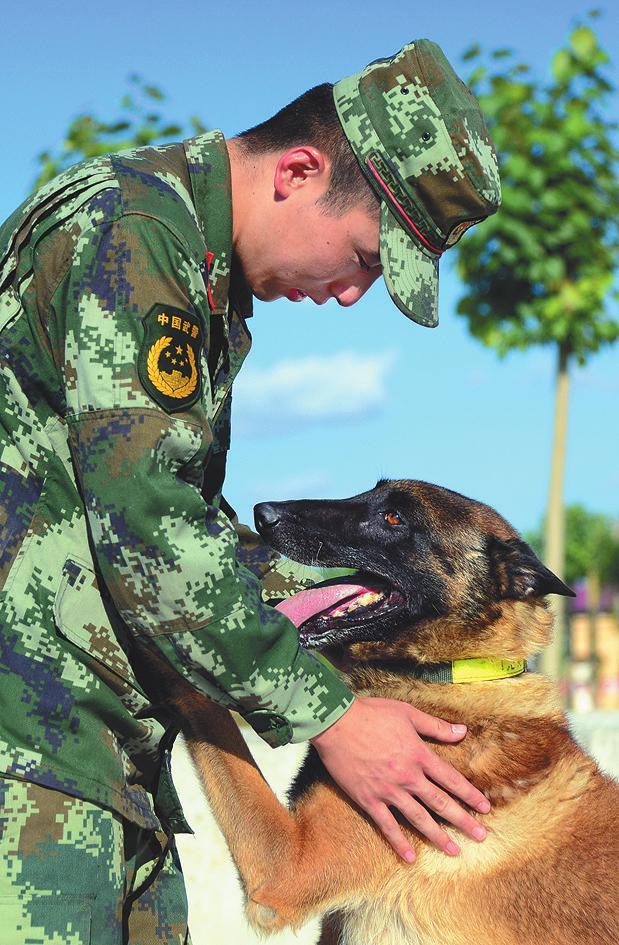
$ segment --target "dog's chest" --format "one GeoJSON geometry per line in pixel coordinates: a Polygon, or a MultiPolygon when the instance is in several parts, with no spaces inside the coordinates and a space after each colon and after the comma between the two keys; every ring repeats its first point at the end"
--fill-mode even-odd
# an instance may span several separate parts
{"type": "Polygon", "coordinates": [[[448,945],[449,939],[419,928],[412,915],[404,915],[396,908],[379,905],[375,902],[370,905],[355,910],[343,917],[341,945],[393,945],[448,945]]]}

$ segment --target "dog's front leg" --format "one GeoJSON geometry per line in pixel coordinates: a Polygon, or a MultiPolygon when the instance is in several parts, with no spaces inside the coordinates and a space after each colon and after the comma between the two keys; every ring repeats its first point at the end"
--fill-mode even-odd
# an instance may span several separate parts
{"type": "Polygon", "coordinates": [[[376,832],[349,807],[336,787],[319,783],[295,811],[290,811],[280,803],[261,774],[237,726],[227,710],[200,698],[192,704],[190,727],[185,729],[188,746],[204,788],[241,877],[246,895],[248,920],[264,931],[273,931],[286,925],[299,926],[315,914],[357,897],[368,878],[367,861],[358,855],[350,856],[351,837],[359,838],[359,831],[376,843],[376,832]]]}

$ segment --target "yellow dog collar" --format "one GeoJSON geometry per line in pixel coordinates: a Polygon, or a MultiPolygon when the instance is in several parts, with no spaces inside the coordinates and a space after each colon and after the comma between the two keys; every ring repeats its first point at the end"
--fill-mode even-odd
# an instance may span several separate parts
{"type": "Polygon", "coordinates": [[[419,679],[427,682],[450,683],[469,683],[501,679],[516,676],[526,672],[527,665],[525,660],[494,659],[482,658],[470,658],[435,664],[418,664],[414,676],[419,679]]]}
{"type": "Polygon", "coordinates": [[[520,675],[526,671],[527,665],[525,660],[470,658],[472,659],[455,660],[451,662],[452,672],[452,682],[457,683],[466,683],[506,678],[520,675]]]}
{"type": "MultiPolygon", "coordinates": [[[[478,658],[471,658],[433,664],[422,664],[404,660],[386,660],[373,662],[373,665],[378,665],[425,682],[436,683],[470,683],[502,679],[521,675],[527,671],[527,660],[521,660],[478,658]]],[[[332,670],[337,671],[327,658],[318,652],[312,651],[313,655],[332,670]]]]}

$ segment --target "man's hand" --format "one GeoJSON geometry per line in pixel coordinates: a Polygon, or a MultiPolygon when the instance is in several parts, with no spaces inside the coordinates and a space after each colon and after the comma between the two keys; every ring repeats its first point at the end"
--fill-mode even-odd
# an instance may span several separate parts
{"type": "Polygon", "coordinates": [[[458,855],[460,849],[415,797],[475,840],[484,840],[486,829],[437,785],[442,786],[482,814],[490,810],[489,800],[448,763],[438,757],[420,735],[447,742],[458,742],[466,733],[466,726],[453,725],[397,700],[374,698],[356,698],[350,708],[329,728],[311,740],[327,770],[338,784],[375,822],[395,851],[407,862],[413,862],[416,856],[389,807],[396,807],[418,831],[449,855],[458,855]]]}

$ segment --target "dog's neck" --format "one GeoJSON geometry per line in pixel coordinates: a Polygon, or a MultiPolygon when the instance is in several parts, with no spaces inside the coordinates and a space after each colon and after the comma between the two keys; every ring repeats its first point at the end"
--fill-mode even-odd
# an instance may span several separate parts
{"type": "Polygon", "coordinates": [[[550,640],[552,616],[543,600],[527,601],[503,601],[494,607],[490,620],[486,612],[479,624],[486,629],[481,633],[448,617],[429,621],[387,642],[360,642],[331,647],[323,654],[336,668],[353,691],[362,696],[378,692],[383,697],[405,701],[431,714],[479,728],[481,719],[544,716],[565,724],[557,689],[549,679],[532,672],[501,673],[486,679],[471,679],[462,685],[449,683],[447,667],[452,667],[452,661],[490,660],[516,664],[531,656],[550,640]],[[527,695],[523,712],[519,702],[526,691],[527,695]],[[529,702],[529,693],[536,693],[533,702],[529,702]]]}
{"type": "MultiPolygon", "coordinates": [[[[527,660],[515,660],[495,658],[468,658],[431,664],[408,659],[397,660],[391,659],[369,661],[368,665],[375,671],[381,671],[389,675],[403,676],[426,683],[455,684],[467,684],[516,677],[527,671],[527,660]]],[[[348,673],[354,674],[355,669],[367,665],[364,663],[357,663],[348,667],[348,673]]]]}
{"type": "MultiPolygon", "coordinates": [[[[338,669],[356,695],[397,699],[438,718],[466,724],[468,731],[463,741],[456,744],[435,744],[435,749],[487,795],[495,807],[509,802],[543,779],[560,756],[575,755],[581,765],[582,755],[571,739],[557,689],[551,680],[532,671],[511,677],[452,685],[418,678],[428,670],[430,661],[417,659],[421,636],[407,648],[403,645],[372,648],[360,643],[331,649],[324,654],[338,669]]],[[[463,632],[455,633],[454,624],[443,624],[445,648],[440,648],[441,628],[439,620],[424,639],[433,662],[440,663],[461,657],[524,659],[548,640],[552,619],[546,607],[503,601],[487,639],[477,638],[474,651],[451,650],[458,638],[462,648],[463,632]]]]}
{"type": "Polygon", "coordinates": [[[451,663],[458,660],[476,659],[518,661],[529,658],[549,642],[552,628],[552,615],[542,598],[524,601],[505,600],[489,606],[483,613],[465,623],[458,615],[449,615],[421,621],[387,639],[375,641],[362,641],[328,647],[323,654],[339,669],[348,673],[361,664],[392,662],[395,671],[414,672],[415,666],[451,663]]]}
{"type": "Polygon", "coordinates": [[[583,774],[578,776],[585,780],[592,776],[595,765],[587,760],[571,738],[556,686],[545,676],[532,672],[509,678],[459,685],[426,682],[367,663],[344,677],[356,694],[363,697],[376,696],[403,701],[434,717],[468,726],[466,737],[457,743],[434,742],[432,748],[488,797],[495,810],[517,800],[548,777],[556,764],[563,763],[583,774]]]}

